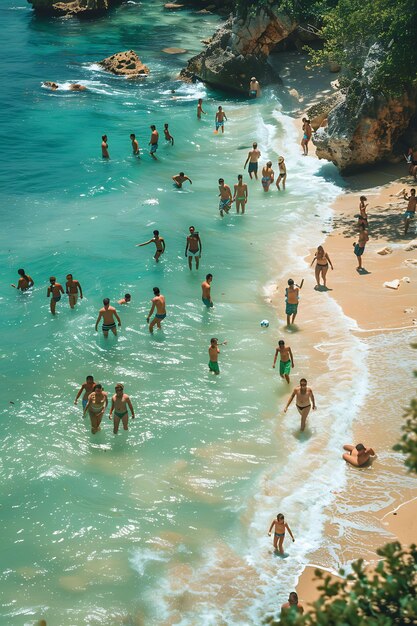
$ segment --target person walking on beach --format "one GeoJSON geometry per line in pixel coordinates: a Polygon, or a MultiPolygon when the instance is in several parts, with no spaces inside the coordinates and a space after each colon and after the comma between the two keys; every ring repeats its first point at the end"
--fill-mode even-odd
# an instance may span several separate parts
{"type": "Polygon", "coordinates": [[[248,171],[249,175],[252,180],[252,174],[254,174],[256,181],[258,178],[257,174],[258,170],[258,163],[261,153],[257,146],[257,142],[253,142],[253,149],[248,152],[248,155],[244,165],[244,169],[246,169],[246,166],[249,162],[248,171]]]}
{"type": "Polygon", "coordinates": [[[224,179],[220,178],[218,181],[219,185],[219,198],[220,196],[219,205],[219,209],[220,215],[223,219],[224,212],[228,213],[231,207],[232,199],[232,194],[229,186],[224,183],[224,179]]]}
{"type": "Polygon", "coordinates": [[[156,160],[156,158],[155,154],[158,148],[159,134],[157,130],[155,125],[151,125],[150,127],[151,131],[151,135],[150,140],[148,145],[150,145],[150,154],[152,158],[156,160]]]}
{"type": "Polygon", "coordinates": [[[211,308],[213,307],[213,303],[211,299],[211,285],[213,277],[213,275],[211,274],[207,274],[206,277],[205,281],[203,281],[201,285],[202,291],[202,301],[207,308],[211,308]]]}
{"type": "Polygon", "coordinates": [[[64,294],[64,291],[62,285],[56,282],[56,277],[52,276],[51,275],[50,279],[50,285],[47,290],[47,298],[51,297],[50,302],[50,309],[52,314],[55,314],[56,307],[56,303],[60,301],[61,297],[61,293],[64,294]]]}
{"type": "Polygon", "coordinates": [[[261,96],[261,90],[260,85],[256,78],[257,77],[252,77],[249,86],[249,97],[252,98],[257,98],[261,96]]]}
{"type": "Polygon", "coordinates": [[[214,373],[215,375],[219,375],[220,372],[218,362],[218,356],[220,353],[219,345],[227,345],[227,340],[218,345],[218,338],[210,338],[210,345],[208,349],[209,357],[209,364],[208,362],[209,371],[214,373]]]}
{"type": "Polygon", "coordinates": [[[18,269],[17,273],[20,277],[18,281],[17,285],[11,283],[11,287],[16,288],[16,289],[21,291],[22,292],[26,291],[34,285],[34,281],[33,280],[30,276],[25,273],[24,269],[18,269]]]}
{"type": "Polygon", "coordinates": [[[227,121],[227,117],[221,106],[219,106],[215,116],[215,131],[213,131],[217,134],[220,127],[221,127],[222,131],[223,134],[224,132],[224,122],[227,121]]]}
{"type": "Polygon", "coordinates": [[[177,187],[177,188],[181,189],[184,182],[187,181],[192,185],[192,182],[190,178],[183,173],[185,172],[180,172],[179,174],[172,176],[172,179],[177,187]]]}
{"type": "Polygon", "coordinates": [[[368,462],[371,457],[375,456],[375,451],[371,448],[367,448],[361,443],[359,443],[355,446],[346,443],[343,447],[347,452],[342,455],[343,459],[352,465],[356,467],[360,467],[364,465],[368,462]]]}
{"type": "Polygon", "coordinates": [[[358,262],[357,270],[360,271],[363,269],[362,262],[362,256],[365,250],[366,243],[369,241],[369,237],[368,232],[366,228],[362,227],[361,231],[360,231],[357,243],[353,243],[354,250],[354,254],[356,255],[358,262]]]}
{"type": "Polygon", "coordinates": [[[103,159],[110,159],[109,153],[108,150],[108,142],[107,135],[103,135],[101,144],[102,156],[103,159]]]}
{"type": "Polygon", "coordinates": [[[118,300],[118,304],[122,305],[129,304],[131,301],[131,294],[127,293],[125,295],[123,299],[118,300]]]}
{"type": "Polygon", "coordinates": [[[286,529],[291,537],[293,542],[295,542],[295,539],[289,526],[285,521],[285,518],[283,514],[279,513],[276,517],[271,524],[268,532],[268,536],[271,536],[272,529],[274,532],[273,545],[276,552],[277,550],[280,554],[284,554],[283,545],[286,529]]]}
{"type": "Polygon", "coordinates": [[[301,145],[303,149],[303,155],[306,156],[308,155],[308,144],[311,138],[312,134],[312,129],[310,123],[310,121],[306,118],[302,118],[302,123],[303,137],[301,141],[301,145]]]}
{"type": "Polygon", "coordinates": [[[161,294],[158,287],[153,287],[154,298],[151,299],[152,305],[149,313],[147,318],[147,322],[149,325],[149,332],[152,333],[156,323],[158,329],[161,329],[161,321],[166,318],[166,306],[165,297],[161,294]],[[152,321],[149,323],[151,316],[155,310],[156,308],[156,314],[152,321]]]}
{"type": "Polygon", "coordinates": [[[361,196],[360,197],[359,208],[358,225],[359,229],[368,227],[368,216],[366,211],[368,204],[366,203],[367,201],[367,197],[363,195],[361,196]]]}
{"type": "Polygon", "coordinates": [[[404,199],[408,201],[407,209],[404,215],[404,235],[406,235],[408,231],[410,222],[411,219],[415,219],[416,213],[417,198],[416,197],[416,188],[411,188],[410,191],[410,195],[404,194],[404,199]]]}
{"type": "Polygon", "coordinates": [[[154,237],[148,241],[140,244],[136,244],[136,247],[142,247],[154,243],[156,247],[156,251],[154,257],[156,262],[158,262],[160,257],[165,251],[166,246],[164,238],[160,237],[158,230],[154,230],[153,233],[154,237]]]}
{"type": "Polygon", "coordinates": [[[139,144],[136,138],[135,134],[131,133],[130,136],[130,138],[132,146],[133,155],[137,156],[140,157],[139,144]]]}
{"type": "Polygon", "coordinates": [[[103,319],[102,328],[103,334],[106,339],[110,329],[116,337],[117,333],[116,324],[113,319],[116,318],[119,327],[121,327],[121,321],[119,315],[114,307],[110,306],[110,302],[109,298],[103,298],[103,307],[99,310],[99,314],[95,324],[95,331],[97,332],[100,319],[103,319]]]}
{"type": "Polygon", "coordinates": [[[279,176],[276,182],[277,189],[280,191],[280,182],[282,182],[282,186],[284,191],[285,191],[285,187],[287,175],[286,165],[285,164],[285,160],[283,156],[279,156],[278,159],[279,176]]]}
{"type": "Polygon", "coordinates": [[[201,119],[201,114],[206,114],[206,113],[203,109],[203,99],[201,98],[198,99],[197,110],[197,118],[200,119],[201,119]]]}
{"type": "Polygon", "coordinates": [[[286,346],[284,340],[279,340],[278,345],[276,349],[273,364],[273,368],[275,368],[278,355],[280,355],[280,364],[279,362],[280,376],[281,378],[286,380],[289,385],[290,383],[290,376],[291,368],[294,368],[294,361],[292,352],[290,346],[286,346]]]}
{"type": "Polygon", "coordinates": [[[103,416],[108,405],[108,397],[107,392],[104,392],[101,384],[95,384],[93,391],[88,397],[87,403],[83,413],[83,419],[88,411],[91,424],[91,432],[94,434],[101,430],[100,426],[103,416]]]}
{"type": "Polygon", "coordinates": [[[294,323],[298,310],[299,297],[299,292],[303,285],[304,279],[299,286],[295,284],[293,279],[288,279],[288,286],[285,290],[285,294],[286,308],[285,310],[287,318],[287,327],[294,323]]]}
{"type": "Polygon", "coordinates": [[[165,140],[170,143],[171,143],[172,147],[174,144],[174,139],[172,135],[170,134],[169,127],[168,123],[165,123],[164,126],[164,132],[165,140]]]}
{"type": "Polygon", "coordinates": [[[82,288],[78,280],[74,280],[72,274],[67,274],[66,279],[66,294],[68,295],[70,308],[72,309],[74,308],[78,298],[78,291],[80,296],[80,299],[84,299],[83,298],[82,288]]]}
{"type": "Polygon", "coordinates": [[[127,431],[128,429],[128,407],[131,413],[131,418],[135,419],[134,410],[129,395],[124,393],[124,387],[122,383],[117,383],[115,387],[115,393],[112,397],[112,401],[109,415],[109,419],[113,421],[113,433],[117,435],[119,427],[120,421],[122,419],[123,429],[127,431]]]}
{"type": "Polygon", "coordinates": [[[281,607],[281,611],[282,613],[287,612],[291,610],[300,614],[304,614],[304,609],[302,605],[301,603],[300,605],[298,598],[298,594],[295,592],[290,592],[288,600],[288,602],[283,604],[281,607]]]}
{"type": "Polygon", "coordinates": [[[263,167],[262,172],[262,177],[261,181],[263,188],[264,192],[268,192],[269,190],[270,185],[273,183],[274,179],[274,171],[272,168],[272,162],[268,161],[266,165],[263,167]]]}
{"type": "Polygon", "coordinates": [[[311,409],[316,410],[315,398],[312,389],[307,386],[307,380],[303,377],[300,381],[300,385],[294,389],[290,397],[284,410],[284,413],[286,413],[295,396],[296,399],[296,406],[301,418],[301,425],[300,430],[302,433],[305,429],[306,421],[311,409]]]}
{"type": "Polygon", "coordinates": [[[189,234],[186,239],[185,257],[189,256],[188,257],[188,261],[189,269],[192,270],[192,262],[193,256],[195,259],[195,265],[197,271],[199,267],[199,262],[201,257],[202,251],[202,245],[199,233],[195,231],[195,227],[190,225],[189,230],[189,234]]]}
{"type": "Polygon", "coordinates": [[[415,181],[417,181],[417,147],[410,147],[408,151],[407,159],[407,163],[409,163],[409,174],[413,176],[415,181]]]}
{"type": "Polygon", "coordinates": [[[245,212],[245,206],[247,202],[248,196],[248,188],[246,183],[243,183],[243,176],[238,174],[238,183],[234,185],[234,192],[232,202],[236,202],[236,211],[238,214],[241,208],[242,214],[246,213],[245,212]]]}
{"type": "Polygon", "coordinates": [[[79,397],[84,393],[82,400],[83,409],[85,409],[88,401],[88,396],[93,392],[95,384],[93,376],[90,375],[86,377],[86,382],[82,384],[80,388],[74,401],[74,405],[77,405],[79,397]]]}
{"type": "Polygon", "coordinates": [[[323,286],[326,290],[326,275],[330,264],[332,271],[334,268],[330,259],[329,255],[324,250],[323,246],[319,245],[314,257],[311,263],[310,267],[316,262],[315,272],[316,284],[315,289],[320,289],[321,285],[320,282],[320,275],[322,276],[323,282],[323,286]]]}

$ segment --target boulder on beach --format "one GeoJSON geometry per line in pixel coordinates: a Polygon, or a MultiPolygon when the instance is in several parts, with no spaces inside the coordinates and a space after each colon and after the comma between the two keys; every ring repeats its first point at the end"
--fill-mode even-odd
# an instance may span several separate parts
{"type": "Polygon", "coordinates": [[[395,280],[383,282],[384,287],[395,290],[399,288],[400,284],[400,280],[398,279],[393,279],[395,280]]]}
{"type": "Polygon", "coordinates": [[[145,76],[149,74],[150,72],[149,68],[143,64],[137,54],[132,50],[120,52],[113,55],[98,62],[103,68],[112,73],[117,75],[129,77],[145,76]]]}
{"type": "Polygon", "coordinates": [[[417,248],[417,239],[414,239],[405,246],[404,250],[407,251],[411,251],[417,248]]]}
{"type": "Polygon", "coordinates": [[[377,254],[382,255],[388,255],[392,253],[392,248],[388,246],[377,251],[377,254]]]}

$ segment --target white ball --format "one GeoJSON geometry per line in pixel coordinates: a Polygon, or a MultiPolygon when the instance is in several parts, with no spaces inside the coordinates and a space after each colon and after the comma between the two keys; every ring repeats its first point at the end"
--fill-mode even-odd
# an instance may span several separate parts
{"type": "Polygon", "coordinates": [[[269,321],[265,319],[260,322],[261,327],[265,327],[263,328],[269,327],[269,321]]]}

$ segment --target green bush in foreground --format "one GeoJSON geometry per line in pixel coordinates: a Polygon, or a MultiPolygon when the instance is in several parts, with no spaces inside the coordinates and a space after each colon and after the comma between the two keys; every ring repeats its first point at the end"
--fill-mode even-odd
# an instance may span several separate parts
{"type": "MultiPolygon", "coordinates": [[[[409,408],[407,408],[405,413],[406,421],[402,428],[403,434],[399,443],[394,446],[393,449],[406,455],[405,462],[406,467],[412,472],[417,474],[417,398],[414,398],[411,402],[409,408]]],[[[417,372],[413,372],[415,376],[417,376],[417,372]]]]}

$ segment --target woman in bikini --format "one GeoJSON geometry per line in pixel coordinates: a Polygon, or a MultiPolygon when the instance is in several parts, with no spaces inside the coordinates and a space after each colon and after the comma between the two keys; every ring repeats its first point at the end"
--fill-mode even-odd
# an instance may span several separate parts
{"type": "Polygon", "coordinates": [[[320,282],[320,273],[323,279],[323,285],[326,289],[326,275],[330,264],[332,271],[334,268],[331,261],[329,256],[324,250],[322,246],[319,246],[316,252],[313,260],[310,266],[311,266],[316,262],[315,272],[316,284],[316,289],[319,289],[321,285],[320,282]]]}
{"type": "Polygon", "coordinates": [[[286,181],[287,173],[284,157],[280,156],[278,159],[279,174],[278,178],[276,182],[277,189],[280,191],[280,182],[282,182],[282,186],[284,191],[285,189],[285,185],[286,181]]]}
{"type": "Polygon", "coordinates": [[[100,424],[108,404],[108,397],[106,392],[104,392],[101,384],[97,384],[94,386],[94,390],[88,397],[88,401],[83,414],[83,419],[88,411],[89,413],[91,424],[91,430],[92,434],[96,434],[100,430],[100,424]]]}
{"type": "Polygon", "coordinates": [[[290,528],[286,522],[283,514],[278,514],[276,518],[272,522],[270,528],[268,532],[268,536],[271,536],[272,529],[274,529],[274,535],[273,544],[276,551],[279,551],[280,554],[284,554],[283,545],[284,540],[285,536],[285,532],[287,529],[294,543],[295,539],[290,528]]]}
{"type": "Polygon", "coordinates": [[[272,162],[268,161],[266,165],[263,167],[262,172],[262,180],[261,180],[263,188],[265,192],[268,192],[269,190],[270,185],[273,183],[274,179],[274,172],[272,168],[272,162]]]}
{"type": "Polygon", "coordinates": [[[127,394],[124,393],[124,388],[123,384],[119,383],[114,387],[116,392],[113,396],[109,415],[109,419],[113,421],[113,430],[114,434],[117,434],[120,422],[121,419],[124,430],[128,430],[128,413],[127,406],[130,410],[132,419],[135,419],[134,410],[130,398],[127,394]],[[114,417],[112,416],[114,411],[114,417]]]}
{"type": "Polygon", "coordinates": [[[312,129],[310,123],[310,121],[306,118],[302,118],[302,123],[303,137],[301,141],[301,145],[303,149],[303,155],[306,156],[308,155],[308,144],[310,140],[312,133],[312,129]]]}
{"type": "Polygon", "coordinates": [[[245,207],[247,200],[248,195],[248,191],[247,184],[243,182],[243,176],[238,174],[238,183],[234,185],[234,193],[232,203],[236,201],[236,210],[237,214],[241,208],[242,214],[245,213],[245,207]]]}
{"type": "Polygon", "coordinates": [[[312,389],[307,386],[307,380],[304,378],[300,380],[300,386],[294,389],[290,397],[284,410],[284,413],[286,413],[295,396],[296,398],[296,406],[301,418],[301,424],[300,431],[304,432],[307,418],[311,409],[316,410],[315,398],[312,389]]]}

